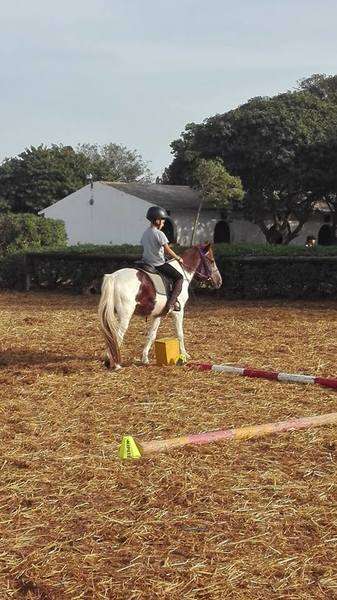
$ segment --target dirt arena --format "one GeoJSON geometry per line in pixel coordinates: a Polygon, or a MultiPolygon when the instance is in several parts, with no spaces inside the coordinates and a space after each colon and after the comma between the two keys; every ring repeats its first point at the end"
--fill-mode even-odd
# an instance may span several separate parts
{"type": "MultiPolygon", "coordinates": [[[[282,434],[256,440],[191,447],[135,461],[119,461],[117,450],[123,434],[128,433],[143,441],[211,430],[337,411],[337,390],[186,370],[182,367],[140,367],[135,361],[140,355],[147,323],[138,317],[131,323],[123,353],[125,369],[114,375],[102,367],[103,341],[97,324],[97,298],[46,293],[0,293],[0,406],[1,430],[0,481],[0,598],[55,599],[181,600],[337,598],[337,427],[327,427],[282,434]]],[[[187,308],[185,321],[186,345],[194,360],[238,363],[252,367],[329,376],[337,376],[337,303],[237,302],[201,300],[194,300],[187,308]]],[[[163,321],[159,336],[173,334],[170,317],[163,321]]]]}

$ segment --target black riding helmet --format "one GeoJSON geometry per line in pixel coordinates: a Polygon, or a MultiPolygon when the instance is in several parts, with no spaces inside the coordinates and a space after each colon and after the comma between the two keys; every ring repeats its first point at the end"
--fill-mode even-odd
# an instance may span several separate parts
{"type": "Polygon", "coordinates": [[[152,222],[158,219],[166,219],[168,216],[165,209],[162,208],[157,206],[153,206],[148,209],[148,210],[146,214],[146,218],[150,221],[152,222]]]}

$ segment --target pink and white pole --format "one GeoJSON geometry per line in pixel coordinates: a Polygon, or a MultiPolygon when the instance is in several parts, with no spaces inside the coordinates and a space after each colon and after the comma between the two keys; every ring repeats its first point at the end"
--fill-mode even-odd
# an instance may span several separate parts
{"type": "Polygon", "coordinates": [[[316,416],[302,417],[285,421],[240,427],[231,429],[211,431],[197,434],[190,434],[162,440],[155,440],[148,442],[136,442],[140,455],[147,455],[158,452],[170,450],[188,445],[201,445],[219,441],[232,441],[246,440],[272,434],[311,428],[326,425],[337,425],[337,413],[332,413],[316,416]]]}
{"type": "Polygon", "coordinates": [[[186,366],[202,371],[207,371],[220,372],[244,376],[252,378],[261,378],[271,380],[283,382],[317,384],[329,388],[337,388],[337,378],[328,378],[299,374],[293,374],[282,372],[269,371],[240,367],[228,364],[219,364],[219,365],[208,363],[190,363],[186,366]]]}

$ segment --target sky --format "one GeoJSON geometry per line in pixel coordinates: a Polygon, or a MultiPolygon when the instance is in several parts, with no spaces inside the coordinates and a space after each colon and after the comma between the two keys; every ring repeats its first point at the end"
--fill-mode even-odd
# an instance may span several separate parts
{"type": "Polygon", "coordinates": [[[314,73],[337,74],[337,3],[333,0],[232,0],[24,0],[0,0],[1,37],[0,160],[18,154],[31,145],[58,143],[75,146],[79,143],[117,143],[138,151],[157,177],[171,161],[170,143],[179,136],[188,122],[199,122],[212,115],[225,112],[255,96],[271,96],[295,87],[297,81],[314,73]]]}

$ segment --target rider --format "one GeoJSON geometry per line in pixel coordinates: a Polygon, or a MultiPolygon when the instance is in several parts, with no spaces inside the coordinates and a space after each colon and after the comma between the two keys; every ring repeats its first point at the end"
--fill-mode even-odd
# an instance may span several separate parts
{"type": "Polygon", "coordinates": [[[172,250],[169,245],[169,241],[163,231],[161,231],[168,215],[164,209],[153,205],[147,212],[146,217],[151,223],[142,236],[141,243],[143,247],[143,254],[142,258],[144,262],[156,268],[156,270],[165,275],[173,281],[173,288],[163,313],[180,310],[180,305],[177,299],[182,290],[183,278],[182,274],[170,264],[165,261],[165,254],[170,257],[176,259],[179,263],[183,263],[183,259],[172,250]]]}

